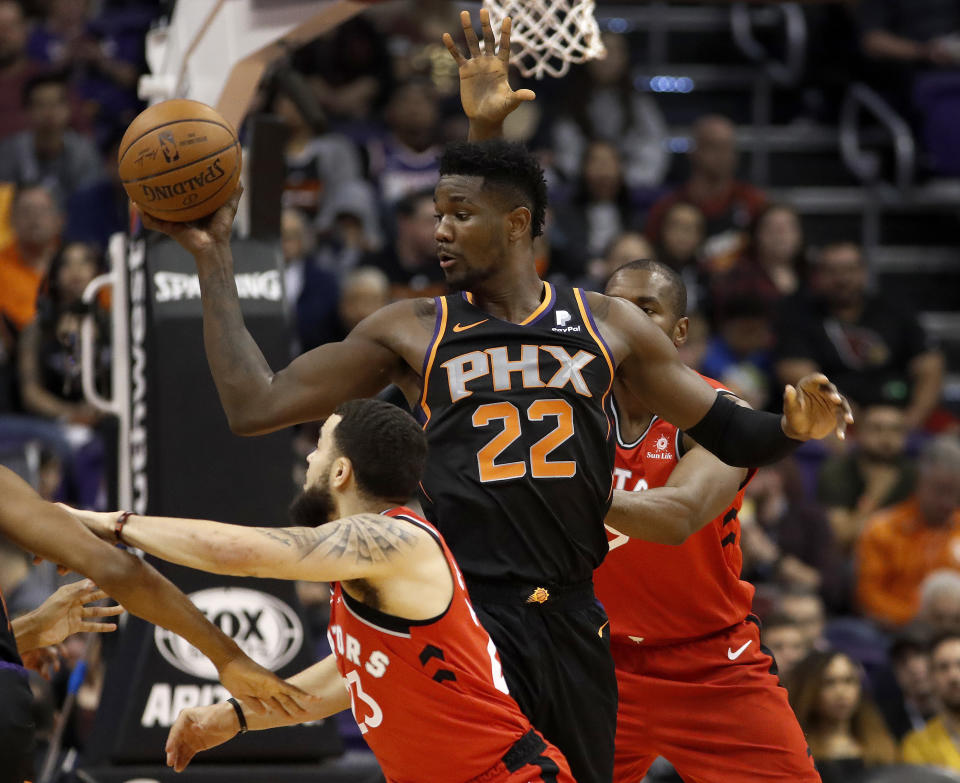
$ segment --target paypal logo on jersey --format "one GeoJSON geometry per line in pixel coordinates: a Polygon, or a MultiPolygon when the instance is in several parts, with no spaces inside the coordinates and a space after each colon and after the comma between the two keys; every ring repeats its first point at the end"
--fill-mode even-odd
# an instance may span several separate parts
{"type": "Polygon", "coordinates": [[[567,311],[559,308],[555,313],[556,326],[552,327],[551,331],[562,333],[578,332],[582,329],[580,325],[571,326],[567,326],[568,323],[572,318],[571,314],[567,311]]]}

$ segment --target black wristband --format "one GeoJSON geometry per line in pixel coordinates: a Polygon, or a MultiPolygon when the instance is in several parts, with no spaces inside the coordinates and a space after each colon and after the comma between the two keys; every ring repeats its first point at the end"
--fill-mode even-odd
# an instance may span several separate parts
{"type": "Polygon", "coordinates": [[[737,405],[726,395],[720,394],[706,415],[695,425],[686,431],[689,436],[728,465],[739,467],[758,467],[776,462],[792,453],[802,442],[788,437],[782,430],[780,416],[767,412],[754,410],[737,405]]]}
{"type": "Polygon", "coordinates": [[[243,734],[247,733],[248,729],[247,723],[241,706],[238,700],[231,696],[227,701],[232,705],[239,721],[239,734],[243,734]]]}

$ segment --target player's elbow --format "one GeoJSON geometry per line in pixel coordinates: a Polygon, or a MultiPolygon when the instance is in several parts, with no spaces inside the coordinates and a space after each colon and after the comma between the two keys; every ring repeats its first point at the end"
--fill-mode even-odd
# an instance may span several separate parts
{"type": "Polygon", "coordinates": [[[123,593],[142,580],[146,565],[141,559],[132,554],[113,547],[105,546],[103,555],[97,558],[93,566],[86,569],[86,575],[108,594],[121,599],[123,593]]]}

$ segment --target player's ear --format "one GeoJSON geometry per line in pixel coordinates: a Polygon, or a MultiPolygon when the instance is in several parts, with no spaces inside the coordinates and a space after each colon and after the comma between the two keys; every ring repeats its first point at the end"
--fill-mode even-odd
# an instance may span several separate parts
{"type": "Polygon", "coordinates": [[[508,240],[512,242],[520,241],[524,236],[530,232],[532,219],[530,210],[523,206],[515,208],[508,213],[507,220],[508,240]]]}
{"type": "Polygon", "coordinates": [[[689,319],[688,317],[684,316],[677,321],[673,329],[672,339],[674,343],[678,347],[686,343],[688,335],[689,319]]]}
{"type": "Polygon", "coordinates": [[[331,473],[329,478],[330,486],[337,489],[343,489],[350,480],[353,475],[353,470],[351,461],[346,456],[340,456],[334,460],[331,466],[331,473]]]}

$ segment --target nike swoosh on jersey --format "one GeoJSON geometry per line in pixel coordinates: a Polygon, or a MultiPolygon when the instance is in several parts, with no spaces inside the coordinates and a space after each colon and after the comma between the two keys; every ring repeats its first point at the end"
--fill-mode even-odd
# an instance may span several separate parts
{"type": "Polygon", "coordinates": [[[737,651],[733,651],[728,647],[727,655],[729,660],[736,660],[747,648],[752,642],[752,640],[749,640],[741,646],[737,651]]]}
{"type": "Polygon", "coordinates": [[[453,326],[453,332],[460,332],[468,330],[472,328],[488,321],[490,319],[482,319],[482,320],[466,325],[461,325],[459,322],[453,326]]]}

